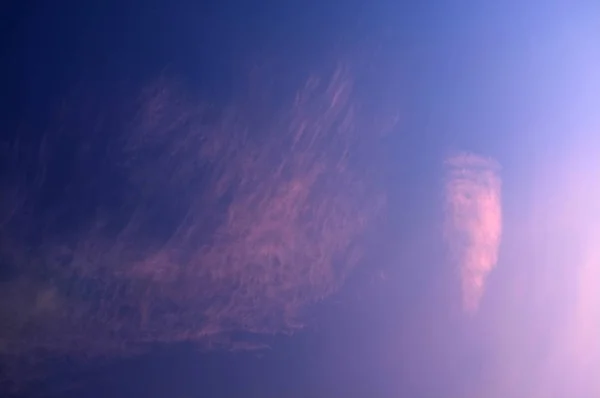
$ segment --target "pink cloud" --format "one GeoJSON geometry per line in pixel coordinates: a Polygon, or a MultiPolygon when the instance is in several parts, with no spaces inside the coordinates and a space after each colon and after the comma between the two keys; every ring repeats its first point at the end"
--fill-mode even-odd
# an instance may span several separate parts
{"type": "Polygon", "coordinates": [[[459,268],[462,287],[463,308],[469,312],[476,312],[484,292],[486,279],[496,264],[502,231],[501,181],[498,172],[499,166],[493,160],[467,153],[458,153],[447,158],[445,164],[447,170],[445,190],[445,239],[453,261],[459,268]]]}

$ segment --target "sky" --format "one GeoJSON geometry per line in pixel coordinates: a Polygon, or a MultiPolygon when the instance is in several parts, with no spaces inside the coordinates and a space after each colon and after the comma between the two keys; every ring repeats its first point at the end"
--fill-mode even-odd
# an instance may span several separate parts
{"type": "MultiPolygon", "coordinates": [[[[10,250],[2,252],[4,293],[15,308],[32,299],[36,322],[51,322],[70,293],[85,301],[94,317],[69,318],[75,325],[140,317],[140,324],[152,322],[141,291],[115,288],[114,302],[128,299],[142,304],[103,318],[100,283],[110,272],[166,288],[174,277],[183,292],[194,291],[195,273],[178,280],[172,270],[199,257],[229,271],[242,256],[260,277],[232,281],[213,271],[213,286],[233,298],[225,304],[211,296],[185,296],[190,309],[159,307],[174,316],[157,320],[167,332],[181,323],[217,319],[210,308],[233,308],[255,319],[224,318],[253,335],[268,329],[267,351],[201,353],[183,338],[125,329],[123,339],[148,339],[157,349],[83,364],[65,355],[51,355],[51,375],[29,385],[39,396],[72,396],[381,397],[511,397],[597,396],[600,390],[592,375],[600,365],[600,348],[593,337],[600,329],[599,305],[600,255],[593,244],[600,236],[596,220],[600,219],[600,5],[590,1],[456,3],[452,1],[253,2],[237,0],[214,2],[125,1],[121,2],[13,2],[3,8],[2,86],[3,151],[16,156],[1,181],[11,194],[43,170],[44,182],[1,232],[10,250]],[[86,256],[117,256],[121,269],[77,276],[73,286],[42,265],[72,249],[71,266],[86,256]],[[259,269],[270,247],[262,241],[286,242],[275,256],[292,270],[280,276],[259,269]],[[272,337],[274,325],[290,326],[289,311],[299,311],[303,329],[272,337]],[[248,300],[245,284],[265,290],[256,301],[248,300]],[[284,309],[284,320],[259,317],[278,306],[284,309]],[[21,253],[42,253],[26,266],[20,266],[21,253]],[[181,229],[201,216],[204,227],[181,229]],[[359,261],[347,254],[356,243],[359,261]],[[299,291],[283,289],[305,280],[299,291]],[[314,210],[296,213],[300,202],[314,210]],[[110,236],[101,241],[94,231],[110,236]]],[[[20,328],[29,323],[10,317],[20,328]]]]}

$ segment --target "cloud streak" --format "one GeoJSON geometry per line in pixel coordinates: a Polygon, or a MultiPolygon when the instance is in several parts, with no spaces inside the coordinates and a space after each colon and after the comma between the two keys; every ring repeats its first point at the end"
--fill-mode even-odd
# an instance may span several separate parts
{"type": "Polygon", "coordinates": [[[494,161],[471,153],[458,153],[448,157],[445,162],[446,173],[445,188],[445,219],[444,234],[446,243],[454,264],[459,267],[462,290],[462,300],[465,311],[472,313],[477,311],[481,299],[484,293],[486,280],[497,261],[502,232],[501,181],[499,175],[499,165],[494,161]]]}
{"type": "MultiPolygon", "coordinates": [[[[260,102],[265,92],[251,92],[216,110],[188,98],[176,83],[163,78],[145,88],[133,106],[125,99],[116,115],[100,106],[90,107],[123,131],[118,135],[87,134],[88,129],[79,127],[66,111],[62,128],[48,134],[51,148],[59,147],[66,130],[74,143],[70,170],[78,171],[67,175],[51,159],[44,162],[44,170],[60,178],[46,179],[44,188],[50,191],[52,181],[68,181],[71,190],[61,196],[59,204],[45,207],[32,202],[41,220],[30,221],[18,212],[2,236],[20,243],[0,247],[0,255],[7,258],[29,288],[21,294],[43,299],[39,311],[33,304],[9,311],[0,306],[0,318],[13,328],[0,334],[0,354],[29,353],[41,347],[51,352],[102,353],[136,350],[143,344],[192,341],[206,347],[229,346],[238,334],[292,333],[302,326],[304,310],[339,290],[364,254],[364,234],[386,209],[386,194],[372,177],[380,134],[385,132],[374,122],[385,116],[361,109],[351,70],[341,67],[310,79],[281,101],[280,111],[274,113],[268,101],[260,102]],[[23,230],[40,230],[39,244],[17,239],[11,228],[17,224],[23,230]],[[64,227],[57,215],[76,213],[78,222],[64,227]],[[84,148],[101,148],[105,140],[111,149],[90,157],[84,148]],[[109,204],[98,199],[108,193],[115,199],[109,204]],[[31,264],[43,264],[45,278],[31,264]],[[24,328],[30,328],[32,337],[25,338],[24,328]],[[85,209],[77,210],[83,201],[85,209]]],[[[12,217],[12,200],[8,201],[6,214],[12,217]]],[[[31,194],[32,198],[42,202],[41,195],[31,194]]],[[[11,295],[5,302],[15,302],[11,295]]]]}

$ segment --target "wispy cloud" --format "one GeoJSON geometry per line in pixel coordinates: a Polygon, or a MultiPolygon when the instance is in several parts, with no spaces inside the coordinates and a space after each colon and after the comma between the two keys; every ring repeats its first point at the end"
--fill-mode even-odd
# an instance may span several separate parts
{"type": "MultiPolygon", "coordinates": [[[[57,228],[62,234],[39,233],[42,244],[29,250],[10,244],[5,252],[26,258],[14,260],[15,266],[32,287],[25,292],[40,293],[43,306],[35,312],[25,305],[16,318],[9,312],[15,333],[0,336],[10,343],[0,347],[16,347],[24,351],[41,346],[58,352],[71,351],[106,354],[110,346],[118,350],[130,343],[189,341],[209,346],[238,332],[262,334],[292,332],[302,325],[303,310],[339,289],[362,255],[362,237],[386,206],[386,194],[370,175],[381,129],[373,122],[387,117],[361,109],[351,70],[340,66],[330,73],[311,78],[281,102],[279,112],[272,111],[266,89],[233,99],[232,103],[218,110],[188,99],[175,83],[163,78],[145,88],[134,106],[123,100],[127,122],[121,135],[108,137],[112,153],[90,158],[83,149],[95,146],[95,136],[69,123],[71,117],[68,113],[59,132],[69,131],[76,146],[72,168],[79,171],[68,183],[75,188],[93,186],[96,192],[108,191],[118,204],[118,211],[86,195],[64,197],[60,205],[48,209],[43,224],[53,226],[69,204],[77,205],[75,198],[83,197],[93,214],[81,213],[86,221],[69,228],[57,228]],[[57,290],[47,290],[48,281],[35,279],[23,264],[44,264],[57,290]],[[103,168],[114,167],[121,184],[102,182],[103,168]],[[21,325],[35,324],[35,338],[21,338],[21,325]]],[[[58,148],[62,135],[49,132],[50,143],[58,148]]],[[[61,175],[52,162],[47,162],[49,171],[61,175]]],[[[12,199],[5,213],[12,218],[12,199]]],[[[36,228],[33,223],[23,223],[23,228],[36,228]]],[[[108,110],[106,120],[116,119],[108,110]]]]}
{"type": "Polygon", "coordinates": [[[463,308],[469,312],[476,312],[484,292],[486,279],[496,264],[502,231],[501,182],[499,175],[499,166],[495,161],[468,153],[457,153],[446,158],[445,214],[445,238],[454,263],[459,267],[462,290],[463,308]]]}

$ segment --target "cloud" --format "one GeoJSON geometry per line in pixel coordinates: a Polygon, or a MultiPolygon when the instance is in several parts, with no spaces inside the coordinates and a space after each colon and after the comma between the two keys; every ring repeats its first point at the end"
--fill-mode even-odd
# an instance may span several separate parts
{"type": "Polygon", "coordinates": [[[445,240],[454,264],[459,267],[462,290],[463,307],[468,312],[476,312],[484,292],[486,279],[496,264],[502,231],[501,181],[499,175],[499,166],[495,161],[470,153],[458,153],[448,157],[445,162],[446,171],[445,192],[445,240]]]}
{"type": "MultiPolygon", "coordinates": [[[[74,117],[67,113],[60,131],[68,131],[75,145],[69,176],[50,161],[44,169],[70,183],[59,205],[39,209],[40,223],[56,229],[41,229],[33,222],[19,222],[24,228],[40,230],[39,244],[28,249],[13,245],[7,249],[15,260],[10,263],[42,290],[51,284],[55,296],[41,295],[39,305],[62,304],[49,321],[24,307],[27,322],[35,338],[19,338],[20,332],[7,337],[12,345],[24,351],[42,347],[51,351],[108,352],[113,346],[118,350],[143,343],[190,341],[206,346],[237,333],[256,334],[289,333],[301,326],[303,310],[339,289],[362,255],[362,236],[385,208],[386,195],[369,175],[380,130],[373,121],[381,117],[361,109],[350,72],[342,67],[300,86],[276,111],[259,100],[266,92],[253,92],[218,110],[190,100],[174,83],[162,79],[144,89],[136,104],[119,107],[124,123],[101,106],[91,108],[117,127],[119,135],[88,134],[89,129],[68,122],[74,117]],[[77,214],[75,226],[64,226],[57,214],[77,214]],[[23,264],[44,264],[46,279],[23,264]],[[98,148],[91,156],[85,148],[98,148]],[[114,198],[108,203],[101,202],[107,196],[114,198]]],[[[49,142],[61,143],[60,133],[50,133],[49,142]]],[[[6,228],[6,236],[13,237],[12,230],[6,228]]]]}

